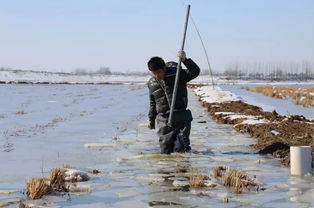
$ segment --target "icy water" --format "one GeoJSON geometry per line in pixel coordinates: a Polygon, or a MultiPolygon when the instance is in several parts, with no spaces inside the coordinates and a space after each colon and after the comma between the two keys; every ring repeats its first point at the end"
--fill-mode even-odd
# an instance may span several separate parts
{"type": "MultiPolygon", "coordinates": [[[[313,207],[314,183],[313,177],[290,177],[288,169],[282,166],[279,161],[270,157],[258,155],[249,147],[255,140],[234,130],[228,125],[217,124],[209,118],[208,114],[191,90],[190,92],[189,108],[193,111],[194,119],[192,124],[191,141],[194,152],[189,154],[159,155],[158,139],[155,131],[148,130],[146,126],[148,105],[147,89],[137,85],[0,85],[0,131],[5,133],[1,134],[0,147],[0,205],[24,197],[23,192],[26,180],[34,176],[46,176],[51,168],[60,167],[67,164],[81,170],[97,169],[103,172],[98,175],[91,175],[91,180],[78,184],[90,188],[91,192],[50,195],[31,203],[48,207],[148,207],[286,207],[313,207]],[[209,175],[211,168],[219,165],[227,165],[239,170],[243,170],[262,184],[263,191],[252,191],[241,194],[235,194],[229,189],[219,184],[214,178],[210,177],[211,182],[218,184],[216,188],[174,188],[173,181],[182,182],[186,173],[179,171],[184,169],[190,172],[209,175]],[[83,146],[89,143],[104,143],[108,145],[103,149],[88,149],[83,146]],[[4,190],[12,190],[17,192],[9,194],[4,190]],[[223,201],[227,196],[229,203],[223,201]]],[[[16,207],[15,203],[8,207],[16,207]]]]}

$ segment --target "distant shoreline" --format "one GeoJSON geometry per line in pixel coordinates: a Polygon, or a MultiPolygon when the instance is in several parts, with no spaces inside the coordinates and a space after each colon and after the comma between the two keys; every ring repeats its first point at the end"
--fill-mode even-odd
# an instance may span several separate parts
{"type": "Polygon", "coordinates": [[[123,85],[142,84],[146,84],[143,82],[127,82],[123,81],[107,82],[48,82],[46,81],[42,82],[38,82],[20,81],[1,81],[0,79],[0,84],[19,84],[34,85],[38,84],[39,85],[76,85],[123,85]]]}
{"type": "MultiPolygon", "coordinates": [[[[133,81],[125,80],[127,81],[116,81],[100,82],[102,81],[96,82],[91,82],[87,81],[79,82],[80,81],[75,82],[59,81],[61,82],[55,81],[57,82],[49,81],[17,81],[19,80],[13,81],[6,81],[0,80],[0,85],[11,84],[16,84],[23,85],[21,84],[30,85],[128,85],[141,84],[145,84],[148,82],[143,80],[133,81]]],[[[313,85],[314,87],[314,80],[305,81],[301,81],[303,82],[289,80],[285,81],[256,80],[252,81],[244,80],[238,80],[230,81],[220,80],[217,82],[215,82],[215,85],[269,85],[273,86],[286,85],[313,85]]],[[[187,84],[190,85],[202,85],[200,86],[207,85],[212,85],[210,82],[206,81],[197,80],[187,84]]]]}

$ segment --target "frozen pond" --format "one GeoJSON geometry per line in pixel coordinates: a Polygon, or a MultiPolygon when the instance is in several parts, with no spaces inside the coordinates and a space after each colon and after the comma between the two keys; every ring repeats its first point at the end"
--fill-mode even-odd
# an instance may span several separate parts
{"type": "Polygon", "coordinates": [[[91,180],[82,184],[91,187],[91,192],[83,194],[57,195],[46,196],[41,200],[34,201],[35,205],[45,203],[49,207],[154,207],[296,207],[313,207],[314,183],[313,177],[289,177],[289,169],[282,166],[279,161],[270,157],[256,154],[254,150],[248,146],[256,140],[237,132],[227,125],[217,124],[209,118],[208,114],[191,90],[189,104],[194,116],[192,127],[191,140],[193,153],[164,156],[158,154],[159,150],[158,139],[155,131],[148,130],[146,126],[148,106],[148,100],[147,89],[137,85],[1,85],[0,92],[0,131],[9,133],[1,136],[0,145],[0,204],[23,197],[22,191],[25,186],[25,181],[34,176],[46,176],[51,168],[69,165],[82,170],[95,169],[102,170],[101,174],[92,176],[91,180]],[[253,191],[240,194],[235,194],[229,189],[221,185],[211,177],[212,182],[219,184],[214,188],[196,188],[180,189],[173,186],[173,180],[178,181],[182,176],[179,170],[185,169],[189,172],[195,172],[209,175],[211,168],[220,165],[227,165],[239,170],[243,170],[263,184],[264,191],[253,191]],[[101,150],[84,148],[87,143],[106,143],[107,147],[101,150]],[[18,190],[12,194],[3,194],[1,190],[18,190]],[[223,203],[227,196],[230,203],[223,203]]]}

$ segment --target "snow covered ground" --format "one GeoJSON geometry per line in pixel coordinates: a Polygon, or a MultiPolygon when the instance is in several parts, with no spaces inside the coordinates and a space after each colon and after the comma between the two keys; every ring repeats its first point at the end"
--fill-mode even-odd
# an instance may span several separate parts
{"type": "Polygon", "coordinates": [[[12,71],[9,70],[5,71],[0,71],[0,81],[7,82],[18,82],[41,83],[45,82],[54,83],[104,83],[127,82],[143,82],[147,81],[150,77],[140,76],[133,76],[111,75],[78,75],[67,73],[55,73],[47,72],[25,71],[12,71]]]}
{"type": "MultiPolygon", "coordinates": [[[[205,86],[197,88],[194,90],[197,95],[201,97],[201,101],[208,103],[218,103],[234,101],[240,100],[249,104],[254,105],[261,107],[265,111],[271,111],[276,110],[279,114],[284,115],[302,115],[309,119],[314,119],[314,107],[304,107],[299,105],[295,105],[291,100],[277,99],[268,97],[257,93],[251,92],[241,89],[242,85],[222,85],[220,86],[214,86],[216,87],[209,86],[205,86]]],[[[254,123],[254,121],[251,122],[254,123]]]]}
{"type": "MultiPolygon", "coordinates": [[[[201,101],[207,103],[215,103],[219,104],[219,103],[235,101],[241,100],[241,98],[236,96],[235,94],[229,91],[225,91],[220,88],[221,87],[215,86],[216,87],[208,86],[204,86],[202,87],[197,88],[193,91],[197,94],[196,95],[200,97],[201,101]]],[[[244,121],[240,124],[251,124],[266,123],[270,122],[268,120],[262,119],[258,116],[247,115],[231,112],[217,112],[214,114],[222,114],[222,116],[230,119],[231,120],[240,119],[244,119],[244,121]]]]}
{"type": "Polygon", "coordinates": [[[218,103],[234,101],[240,100],[237,98],[235,94],[228,91],[225,91],[221,90],[221,88],[217,86],[213,87],[214,86],[205,86],[197,88],[193,91],[195,91],[196,95],[200,96],[201,101],[208,103],[218,103]]]}
{"type": "MultiPolygon", "coordinates": [[[[88,83],[144,83],[149,80],[150,76],[121,75],[103,75],[99,74],[85,75],[77,75],[69,73],[62,73],[39,71],[32,71],[10,70],[6,70],[2,69],[0,72],[0,82],[16,82],[39,83],[83,83],[81,84],[88,83]]],[[[305,82],[287,81],[275,82],[271,81],[249,80],[229,80],[222,76],[220,77],[215,76],[213,79],[215,84],[226,84],[230,85],[237,84],[255,84],[260,85],[264,84],[279,85],[311,84],[314,85],[314,81],[305,82]]],[[[208,75],[202,75],[191,82],[193,83],[212,83],[212,78],[208,75]]]]}

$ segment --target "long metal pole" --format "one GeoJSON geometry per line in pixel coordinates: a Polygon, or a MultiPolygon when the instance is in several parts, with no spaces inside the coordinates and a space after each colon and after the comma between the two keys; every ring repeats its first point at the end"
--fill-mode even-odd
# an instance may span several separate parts
{"type": "MultiPolygon", "coordinates": [[[[171,103],[170,112],[168,123],[168,125],[172,126],[172,121],[175,104],[177,93],[178,88],[179,76],[181,68],[181,65],[182,61],[180,57],[179,57],[176,74],[174,88],[172,99],[171,103]]],[[[181,51],[184,51],[184,48],[186,36],[188,24],[190,9],[191,6],[189,5],[188,4],[187,9],[185,22],[183,38],[181,47],[181,51]]]]}

